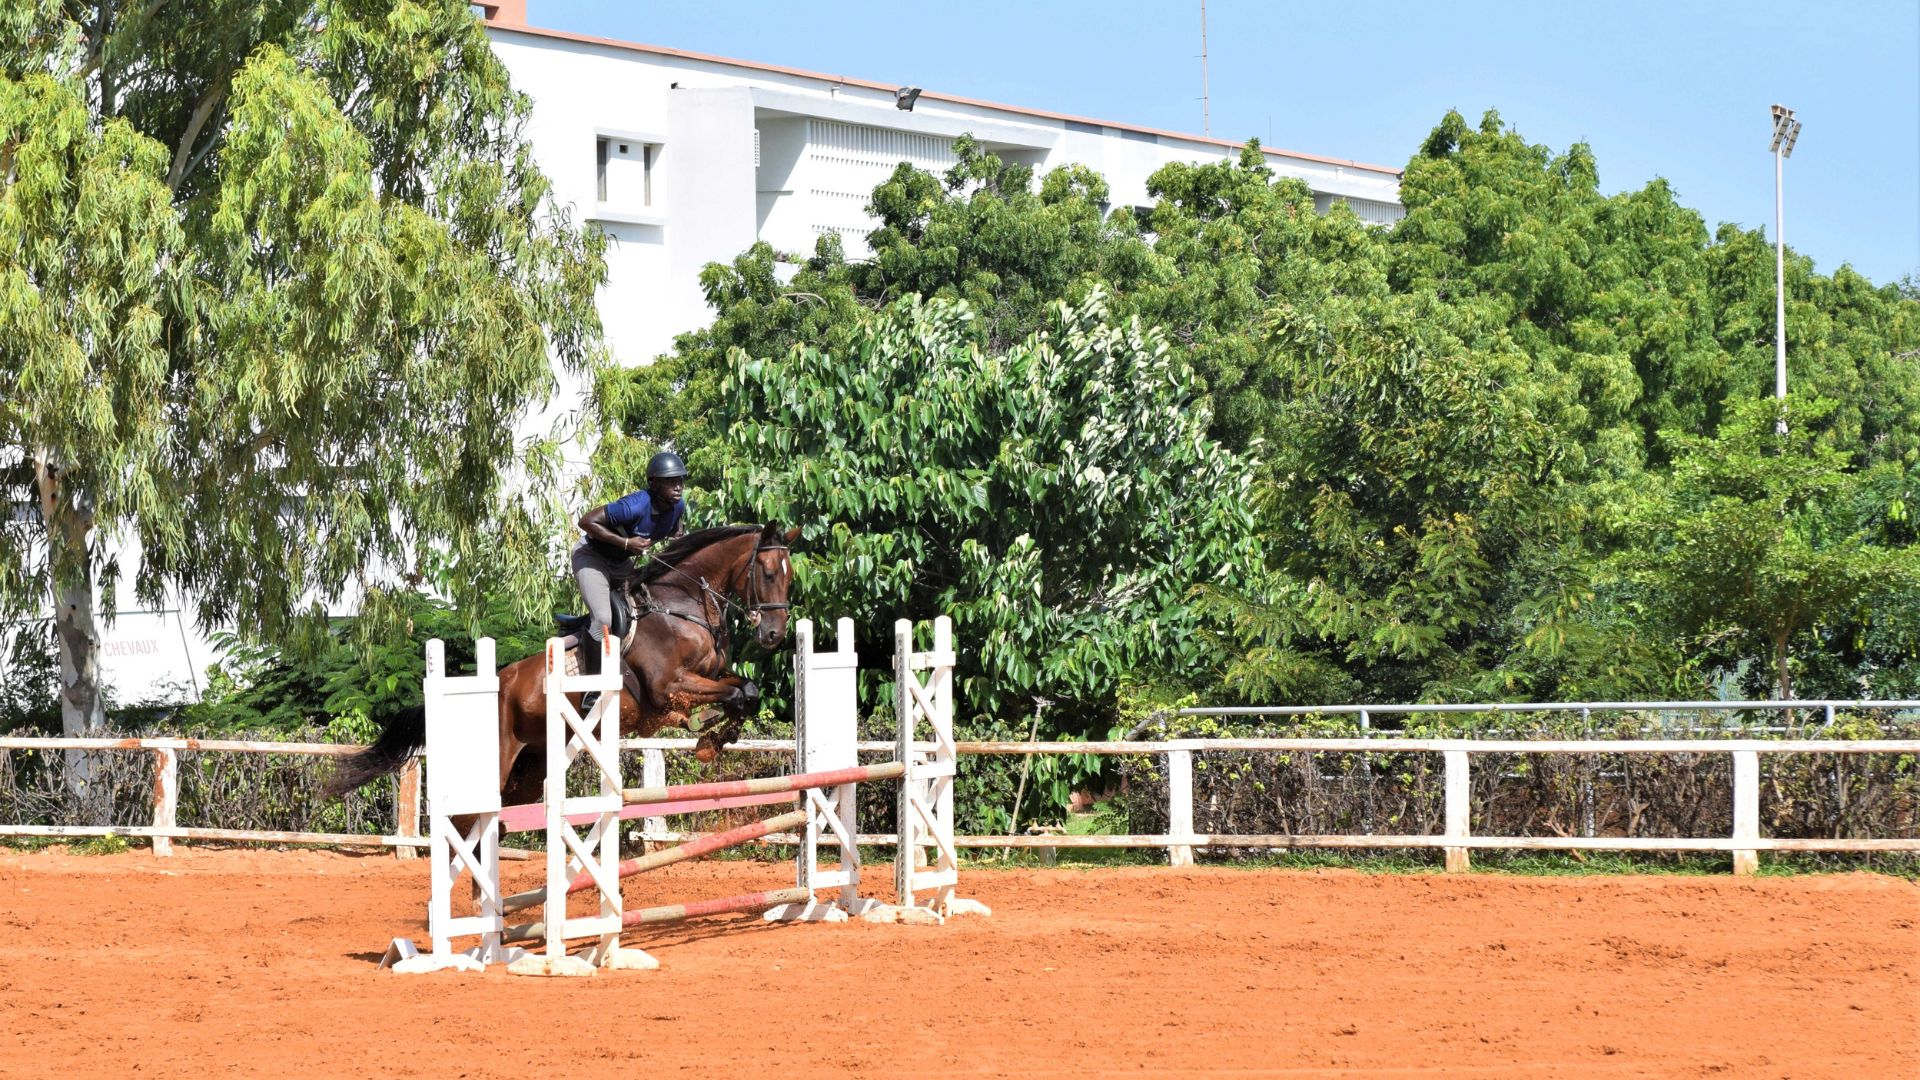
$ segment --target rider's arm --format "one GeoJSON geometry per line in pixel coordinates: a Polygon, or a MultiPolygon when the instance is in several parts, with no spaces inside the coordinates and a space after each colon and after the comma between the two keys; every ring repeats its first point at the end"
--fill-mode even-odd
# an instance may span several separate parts
{"type": "Polygon", "coordinates": [[[581,517],[577,524],[589,539],[630,552],[643,551],[650,545],[645,538],[623,537],[609,528],[606,506],[597,506],[581,517]]]}

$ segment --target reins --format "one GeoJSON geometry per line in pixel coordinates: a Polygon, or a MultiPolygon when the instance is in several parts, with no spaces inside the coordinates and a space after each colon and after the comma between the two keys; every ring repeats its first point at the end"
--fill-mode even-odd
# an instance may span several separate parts
{"type": "MultiPolygon", "coordinates": [[[[731,608],[751,625],[757,625],[765,611],[790,610],[791,602],[755,602],[747,593],[757,584],[750,574],[762,552],[791,550],[783,540],[772,543],[765,542],[766,530],[762,529],[756,539],[755,546],[735,578],[742,600],[747,606],[735,602],[728,593],[714,589],[704,577],[696,578],[649,551],[644,553],[649,561],[680,577],[706,597],[712,597],[724,606],[720,613],[724,618],[725,608],[731,608]]],[[[638,586],[645,601],[635,620],[655,613],[671,616],[701,625],[718,641],[727,638],[725,627],[706,620],[704,598],[700,619],[654,604],[643,582],[638,586]]]]}

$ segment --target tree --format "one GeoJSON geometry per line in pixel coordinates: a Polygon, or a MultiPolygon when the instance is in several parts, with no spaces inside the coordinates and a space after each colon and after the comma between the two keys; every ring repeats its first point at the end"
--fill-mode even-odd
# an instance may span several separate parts
{"type": "Polygon", "coordinates": [[[703,489],[717,483],[725,449],[714,423],[730,349],[740,348],[756,356],[783,356],[796,344],[808,344],[834,355],[849,349],[863,322],[859,312],[879,309],[907,296],[967,300],[974,314],[963,326],[986,349],[1000,352],[1049,324],[1053,303],[1081,301],[1097,286],[1112,296],[1163,270],[1124,215],[1110,222],[1102,212],[1107,188],[1098,176],[1079,166],[1056,170],[1035,185],[1029,167],[1008,165],[965,135],[953,143],[957,164],[941,177],[901,164],[874,192],[868,209],[877,219],[870,260],[848,263],[837,236],[828,233],[788,282],[775,272],[780,253],[759,242],[728,264],[709,264],[700,277],[715,322],[677,338],[674,351],[650,366],[608,373],[603,392],[617,436],[604,443],[595,470],[623,482],[639,475],[635,468],[656,445],[672,445],[686,456],[694,482],[703,489]]]}
{"type": "Polygon", "coordinates": [[[0,376],[0,485],[34,509],[27,521],[0,524],[0,613],[34,612],[52,595],[62,662],[62,727],[74,734],[101,727],[95,587],[109,608],[137,550],[132,589],[145,602],[183,594],[201,621],[263,639],[320,639],[326,603],[356,592],[377,613],[383,583],[410,574],[424,549],[443,548],[456,599],[474,597],[483,574],[509,583],[522,601],[545,592],[548,521],[516,491],[546,482],[555,459],[545,442],[518,443],[516,425],[553,390],[552,363],[587,371],[597,360],[593,291],[605,275],[597,237],[577,232],[554,204],[522,132],[527,114],[468,4],[450,0],[154,3],[17,4],[0,23],[0,376]]]}
{"type": "Polygon", "coordinates": [[[1143,277],[1126,298],[1133,309],[1182,344],[1206,387],[1213,411],[1212,435],[1243,454],[1258,442],[1282,436],[1285,375],[1259,336],[1266,314],[1283,306],[1337,320],[1339,310],[1387,294],[1387,252],[1378,232],[1362,224],[1342,203],[1324,216],[1317,211],[1312,193],[1301,180],[1274,178],[1256,141],[1250,141],[1237,161],[1166,165],[1149,179],[1149,192],[1159,200],[1143,225],[1153,232],[1153,254],[1165,265],[1159,274],[1143,277]]]}
{"type": "MultiPolygon", "coordinates": [[[[873,259],[851,264],[826,243],[783,285],[771,249],[757,248],[704,278],[719,317],[711,329],[686,336],[660,367],[618,377],[633,402],[621,422],[636,441],[691,449],[699,482],[714,487],[742,453],[721,431],[731,351],[775,359],[809,343],[828,356],[857,355],[868,312],[908,295],[966,300],[976,316],[959,329],[992,355],[1046,326],[1050,303],[1106,292],[1112,319],[1158,327],[1195,376],[1195,402],[1208,408],[1208,435],[1247,464],[1265,565],[1230,589],[1207,589],[1195,627],[1227,626],[1197,650],[1239,696],[1271,701],[1698,694],[1715,659],[1694,637],[1681,642],[1642,590],[1610,570],[1609,557],[1647,543],[1625,524],[1672,469],[1670,433],[1710,438],[1733,409],[1772,390],[1772,250],[1758,233],[1708,228],[1664,181],[1605,196],[1590,148],[1532,145],[1491,111],[1475,126],[1449,112],[1409,160],[1400,191],[1409,215],[1394,229],[1368,227],[1338,204],[1321,214],[1305,184],[1273,175],[1255,145],[1234,161],[1168,165],[1150,180],[1151,210],[1106,212],[1100,177],[1072,167],[1035,179],[962,141],[959,166],[940,177],[902,167],[874,191],[873,259]]],[[[1828,278],[1789,255],[1789,329],[1794,387],[1845,402],[1809,424],[1865,478],[1858,498],[1898,506],[1920,439],[1920,304],[1897,286],[1877,288],[1844,267],[1828,278]]],[[[1887,617],[1833,626],[1800,644],[1836,684],[1902,663],[1908,637],[1887,617]]]]}
{"type": "Polygon", "coordinates": [[[1109,191],[1102,177],[1081,165],[1055,168],[1035,185],[1031,167],[1007,164],[966,135],[952,145],[957,162],[941,179],[902,163],[874,192],[869,209],[880,223],[869,238],[873,258],[850,266],[850,280],[860,297],[880,305],[908,296],[966,299],[975,311],[973,330],[990,351],[1002,351],[1048,323],[1055,302],[1079,303],[1096,287],[1112,298],[1165,271],[1125,216],[1110,221],[1104,211],[1109,191]]]}
{"type": "MultiPolygon", "coordinates": [[[[1643,539],[1617,557],[1618,571],[1640,588],[1647,609],[1691,645],[1691,650],[1729,673],[1747,669],[1752,683],[1771,684],[1782,699],[1794,697],[1796,654],[1820,650],[1823,629],[1875,626],[1882,604],[1900,612],[1920,588],[1920,553],[1901,505],[1870,496],[1901,470],[1891,464],[1868,474],[1851,469],[1853,455],[1821,430],[1836,407],[1832,402],[1798,403],[1786,409],[1768,399],[1738,404],[1713,439],[1671,432],[1675,463],[1671,478],[1637,507],[1628,526],[1643,539]],[[1788,422],[1785,436],[1776,431],[1781,417],[1788,422]]],[[[1911,492],[1911,479],[1895,479],[1896,488],[1911,492]]]]}
{"type": "Polygon", "coordinates": [[[1384,299],[1352,308],[1276,306],[1258,340],[1275,391],[1259,490],[1268,564],[1276,574],[1263,595],[1210,590],[1207,606],[1232,622],[1238,658],[1225,669],[1226,686],[1251,699],[1334,703],[1355,698],[1413,700],[1465,690],[1524,646],[1523,610],[1538,624],[1577,597],[1578,583],[1540,570],[1565,559],[1579,512],[1560,485],[1569,445],[1535,413],[1529,357],[1514,347],[1470,350],[1459,336],[1474,321],[1470,305],[1447,305],[1430,295],[1384,299]]]}
{"type": "Polygon", "coordinates": [[[968,301],[904,299],[862,322],[845,354],[797,345],[780,357],[731,351],[721,417],[729,451],[719,494],[734,519],[793,521],[804,531],[795,559],[797,590],[810,611],[850,616],[867,631],[883,632],[896,617],[950,613],[968,646],[962,655],[962,694],[974,713],[1005,722],[1029,711],[1036,696],[1059,703],[1047,716],[1059,730],[1106,730],[1121,684],[1150,673],[1196,674],[1212,662],[1184,596],[1199,581],[1233,584],[1257,561],[1246,511],[1247,472],[1241,461],[1208,438],[1191,371],[1158,332],[1112,318],[1098,291],[1078,305],[1056,304],[1049,327],[1001,353],[980,347],[968,301]]]}

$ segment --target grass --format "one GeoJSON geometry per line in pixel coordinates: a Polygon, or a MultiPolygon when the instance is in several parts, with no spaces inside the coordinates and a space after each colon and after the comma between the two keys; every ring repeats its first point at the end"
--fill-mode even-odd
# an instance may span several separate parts
{"type": "Polygon", "coordinates": [[[10,837],[0,838],[0,848],[26,852],[36,852],[62,848],[72,854],[89,856],[121,854],[132,849],[132,845],[126,837],[115,834],[82,839],[67,837],[10,837]]]}

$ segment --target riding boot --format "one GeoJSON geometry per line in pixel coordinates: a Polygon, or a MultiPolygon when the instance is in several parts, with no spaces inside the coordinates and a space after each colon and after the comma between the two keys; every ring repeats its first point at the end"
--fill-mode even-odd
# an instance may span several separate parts
{"type": "MultiPolygon", "coordinates": [[[[598,675],[602,668],[602,642],[593,638],[590,634],[582,634],[578,647],[580,672],[584,675],[598,675]]],[[[583,695],[580,709],[583,714],[592,708],[599,695],[596,690],[583,695]]]]}

